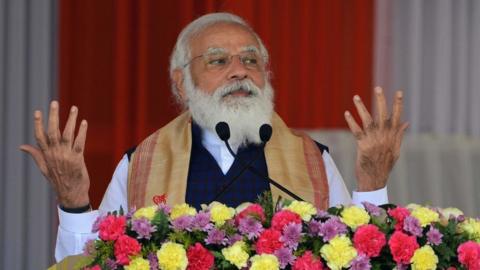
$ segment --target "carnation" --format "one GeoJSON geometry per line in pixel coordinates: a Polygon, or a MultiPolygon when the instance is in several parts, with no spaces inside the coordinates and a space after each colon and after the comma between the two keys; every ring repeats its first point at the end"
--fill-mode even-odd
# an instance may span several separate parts
{"type": "Polygon", "coordinates": [[[258,220],[263,223],[265,220],[265,216],[264,211],[261,205],[257,204],[251,204],[246,207],[246,208],[242,210],[236,215],[235,219],[235,223],[238,224],[240,220],[246,217],[252,217],[258,220]]]}
{"type": "Polygon", "coordinates": [[[422,227],[426,227],[428,225],[433,222],[438,222],[439,220],[439,214],[436,212],[428,208],[424,207],[417,207],[419,208],[415,208],[412,212],[411,215],[419,220],[422,227]]]}
{"type": "Polygon", "coordinates": [[[249,256],[247,252],[244,250],[246,250],[246,246],[245,242],[241,241],[237,241],[236,243],[229,247],[225,248],[221,250],[222,254],[225,258],[228,261],[234,265],[239,269],[240,269],[247,266],[247,264],[249,256]]]}
{"type": "Polygon", "coordinates": [[[121,235],[117,240],[114,245],[114,254],[117,262],[121,265],[125,265],[129,264],[130,260],[130,256],[136,255],[141,251],[141,247],[137,240],[136,239],[126,235],[121,235]]]}
{"type": "Polygon", "coordinates": [[[157,251],[158,262],[160,269],[167,270],[185,270],[187,267],[188,261],[185,249],[184,249],[183,245],[171,242],[167,242],[162,244],[161,248],[157,251]]]}
{"type": "Polygon", "coordinates": [[[313,204],[303,201],[293,201],[290,205],[285,208],[293,212],[298,214],[301,218],[302,220],[306,221],[310,221],[312,215],[316,215],[317,214],[317,210],[313,204]]]}
{"type": "Polygon", "coordinates": [[[410,262],[410,260],[414,253],[419,247],[415,236],[410,236],[400,231],[395,231],[392,235],[388,243],[390,247],[391,253],[395,262],[405,264],[410,262]]]}
{"type": "Polygon", "coordinates": [[[260,255],[256,255],[254,256],[250,259],[252,263],[250,269],[251,270],[272,270],[279,269],[279,262],[276,256],[269,254],[264,254],[260,255]]]}
{"type": "Polygon", "coordinates": [[[363,209],[357,206],[349,206],[351,207],[346,207],[341,213],[341,220],[348,226],[354,230],[359,226],[366,224],[368,224],[370,220],[370,217],[368,213],[363,209]]]}
{"type": "Polygon", "coordinates": [[[220,203],[216,202],[212,202],[209,207],[210,209],[211,220],[218,226],[224,225],[226,221],[233,218],[235,214],[235,210],[232,208],[220,203]]]}
{"type": "Polygon", "coordinates": [[[399,207],[395,207],[397,208],[390,209],[388,210],[388,214],[396,221],[395,228],[395,230],[402,230],[403,228],[404,219],[408,216],[410,216],[410,212],[407,208],[399,207]]]}
{"type": "Polygon", "coordinates": [[[311,251],[306,251],[304,254],[295,261],[292,267],[292,270],[322,270],[324,267],[323,263],[318,258],[314,257],[314,256],[311,251]]]}
{"type": "Polygon", "coordinates": [[[433,249],[428,245],[426,245],[416,250],[413,256],[410,261],[412,264],[412,269],[419,270],[425,270],[436,269],[436,268],[438,262],[438,258],[435,253],[433,249]]]}
{"type": "Polygon", "coordinates": [[[473,241],[469,241],[460,245],[457,249],[458,255],[458,259],[460,263],[470,270],[480,270],[480,244],[477,243],[473,241]]]}
{"type": "Polygon", "coordinates": [[[465,221],[460,224],[460,229],[464,232],[465,232],[469,239],[478,242],[480,242],[480,221],[477,220],[473,218],[467,218],[465,221]]]}
{"type": "Polygon", "coordinates": [[[353,238],[354,245],[358,252],[367,256],[368,257],[377,257],[386,243],[386,238],[384,234],[379,230],[377,226],[370,224],[364,225],[359,227],[356,231],[353,238]]]}
{"type": "Polygon", "coordinates": [[[170,218],[173,220],[179,217],[187,215],[192,216],[194,216],[196,213],[196,209],[185,203],[183,203],[181,204],[176,205],[171,209],[170,214],[170,218]]]}
{"type": "Polygon", "coordinates": [[[124,235],[126,226],[126,220],[125,216],[121,216],[117,217],[113,215],[108,215],[100,222],[99,227],[99,238],[105,241],[113,241],[120,237],[122,235],[124,235]]]}
{"type": "Polygon", "coordinates": [[[328,244],[324,245],[320,250],[321,255],[326,261],[329,268],[333,270],[337,270],[348,267],[353,259],[358,255],[350,240],[347,236],[342,235],[334,238],[330,240],[328,244]]]}
{"type": "Polygon", "coordinates": [[[140,257],[138,257],[134,259],[128,265],[123,268],[126,270],[150,270],[150,266],[149,261],[140,257]]]}
{"type": "Polygon", "coordinates": [[[196,243],[196,244],[189,247],[187,251],[188,265],[187,270],[210,270],[214,263],[214,258],[213,254],[203,247],[201,243],[196,243]]]}
{"type": "Polygon", "coordinates": [[[289,210],[282,210],[276,213],[273,215],[271,223],[271,228],[276,229],[274,230],[282,231],[285,225],[286,225],[290,223],[294,223],[301,224],[302,222],[300,215],[289,210]]]}
{"type": "Polygon", "coordinates": [[[135,212],[133,215],[133,219],[139,219],[143,218],[149,220],[149,221],[153,220],[158,208],[155,204],[154,206],[152,206],[141,208],[135,211],[135,212]]]}
{"type": "Polygon", "coordinates": [[[282,247],[284,244],[280,241],[281,233],[277,230],[270,228],[271,229],[264,230],[260,235],[256,243],[255,249],[258,254],[262,254],[264,253],[271,254],[282,247]]]}

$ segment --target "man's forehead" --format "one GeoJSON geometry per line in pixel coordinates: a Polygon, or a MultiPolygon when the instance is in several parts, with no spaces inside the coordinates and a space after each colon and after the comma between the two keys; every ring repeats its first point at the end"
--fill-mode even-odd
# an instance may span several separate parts
{"type": "Polygon", "coordinates": [[[222,51],[229,52],[233,50],[246,51],[259,50],[259,45],[257,40],[251,31],[244,26],[228,23],[219,23],[207,27],[196,34],[194,38],[191,41],[191,47],[192,51],[201,52],[211,52],[215,51],[218,52],[222,51]]]}

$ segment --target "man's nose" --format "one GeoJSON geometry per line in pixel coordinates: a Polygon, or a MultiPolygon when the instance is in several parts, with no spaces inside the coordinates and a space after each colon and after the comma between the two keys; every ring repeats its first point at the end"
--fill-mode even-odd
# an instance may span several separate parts
{"type": "Polygon", "coordinates": [[[236,55],[232,57],[230,64],[228,68],[228,79],[231,80],[242,80],[248,78],[248,71],[244,64],[243,64],[240,59],[241,58],[236,55]]]}

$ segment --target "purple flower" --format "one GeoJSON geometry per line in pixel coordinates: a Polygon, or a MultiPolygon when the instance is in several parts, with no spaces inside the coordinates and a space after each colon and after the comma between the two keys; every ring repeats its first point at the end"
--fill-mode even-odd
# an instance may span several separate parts
{"type": "Polygon", "coordinates": [[[274,255],[277,257],[280,264],[280,268],[283,269],[289,264],[291,264],[295,261],[296,257],[293,255],[291,250],[287,248],[280,248],[274,252],[274,255]]]}
{"type": "Polygon", "coordinates": [[[245,218],[240,219],[238,228],[240,232],[241,233],[247,236],[248,239],[251,240],[259,236],[263,229],[262,225],[259,221],[254,218],[249,217],[245,217],[245,218]]]}
{"type": "Polygon", "coordinates": [[[169,215],[171,211],[171,207],[164,203],[160,203],[159,205],[158,203],[158,211],[162,211],[164,214],[168,216],[169,215]]]}
{"type": "Polygon", "coordinates": [[[280,241],[282,241],[285,245],[287,247],[293,250],[296,250],[299,241],[302,235],[301,230],[302,232],[302,225],[300,224],[294,223],[292,222],[284,226],[282,236],[280,237],[280,241]]]}
{"type": "Polygon", "coordinates": [[[330,214],[328,212],[317,208],[317,210],[316,217],[319,218],[325,218],[329,216],[330,214]]]}
{"type": "Polygon", "coordinates": [[[205,240],[206,244],[207,244],[226,245],[228,242],[225,232],[221,230],[214,228],[208,232],[207,239],[205,240]]]}
{"type": "Polygon", "coordinates": [[[374,204],[370,203],[366,201],[362,202],[362,203],[368,213],[369,213],[373,216],[380,216],[382,212],[382,208],[379,207],[374,204]]]}
{"type": "Polygon", "coordinates": [[[178,231],[187,230],[187,231],[191,231],[194,217],[192,216],[185,215],[177,218],[172,221],[171,221],[173,229],[178,231]]]}
{"type": "Polygon", "coordinates": [[[308,224],[308,229],[309,235],[314,236],[318,236],[320,232],[322,225],[322,223],[318,221],[312,219],[308,224]]]}
{"type": "Polygon", "coordinates": [[[432,226],[431,226],[429,231],[426,233],[428,242],[434,245],[440,245],[442,242],[442,238],[443,236],[438,229],[437,229],[432,226]]]}
{"type": "Polygon", "coordinates": [[[412,216],[409,216],[404,219],[403,229],[407,232],[411,233],[412,235],[420,237],[421,235],[422,237],[422,228],[420,223],[418,219],[412,216]]]}
{"type": "Polygon", "coordinates": [[[407,264],[403,264],[399,263],[396,265],[397,270],[406,270],[408,269],[408,265],[407,264]]]}
{"type": "Polygon", "coordinates": [[[154,270],[159,269],[158,263],[158,259],[157,255],[153,252],[152,252],[148,254],[147,257],[148,260],[150,265],[150,270],[154,270]]]}
{"type": "Polygon", "coordinates": [[[319,235],[322,236],[324,241],[326,242],[330,240],[339,234],[342,234],[347,233],[347,227],[340,219],[340,218],[335,216],[323,223],[320,229],[319,235]]]}
{"type": "Polygon", "coordinates": [[[352,259],[351,266],[350,270],[367,270],[371,269],[371,266],[370,261],[368,257],[362,254],[363,255],[360,255],[353,260],[352,259]]]}
{"type": "Polygon", "coordinates": [[[140,218],[140,219],[133,220],[132,225],[132,230],[136,232],[138,234],[137,238],[140,239],[144,238],[145,239],[149,239],[151,238],[151,234],[156,231],[156,227],[149,222],[150,221],[144,218],[140,218]]]}
{"type": "Polygon", "coordinates": [[[103,221],[106,216],[104,215],[99,215],[94,222],[92,226],[92,233],[97,233],[99,230],[100,223],[103,221]]]}
{"type": "Polygon", "coordinates": [[[460,223],[465,221],[465,216],[463,215],[459,215],[456,219],[457,222],[460,223]]]}
{"type": "Polygon", "coordinates": [[[89,239],[91,240],[87,240],[83,249],[83,255],[90,256],[95,254],[95,240],[93,239],[89,239]]]}
{"type": "Polygon", "coordinates": [[[135,205],[134,207],[131,207],[129,211],[128,211],[126,215],[126,219],[128,220],[132,219],[132,217],[136,210],[136,209],[135,205]]]}
{"type": "Polygon", "coordinates": [[[199,212],[199,213],[195,215],[192,223],[192,227],[196,230],[207,231],[213,228],[213,224],[210,221],[210,213],[208,212],[199,212]]]}
{"type": "Polygon", "coordinates": [[[107,258],[105,262],[106,268],[110,270],[116,270],[118,265],[117,264],[115,260],[108,258],[107,258]]]}
{"type": "Polygon", "coordinates": [[[235,242],[243,240],[243,239],[242,235],[238,234],[234,234],[228,237],[228,245],[233,245],[235,242]]]}

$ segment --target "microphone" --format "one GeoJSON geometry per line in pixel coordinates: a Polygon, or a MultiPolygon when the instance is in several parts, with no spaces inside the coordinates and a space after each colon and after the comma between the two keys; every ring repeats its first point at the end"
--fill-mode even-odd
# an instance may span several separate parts
{"type": "MultiPolygon", "coordinates": [[[[238,159],[240,163],[244,166],[240,172],[215,196],[214,201],[222,195],[244,172],[248,169],[258,176],[266,180],[271,184],[278,188],[296,200],[300,201],[304,201],[303,199],[286,188],[277,182],[266,175],[259,171],[255,168],[251,166],[260,156],[267,142],[271,139],[272,133],[272,126],[268,124],[264,124],[260,127],[259,132],[260,138],[262,142],[262,147],[257,156],[252,160],[246,164],[242,160],[238,159]]],[[[232,150],[227,140],[230,138],[230,132],[229,125],[225,122],[219,122],[215,127],[217,134],[222,141],[224,141],[230,154],[235,158],[237,158],[237,156],[232,150]]]]}

